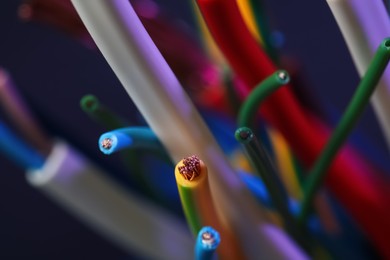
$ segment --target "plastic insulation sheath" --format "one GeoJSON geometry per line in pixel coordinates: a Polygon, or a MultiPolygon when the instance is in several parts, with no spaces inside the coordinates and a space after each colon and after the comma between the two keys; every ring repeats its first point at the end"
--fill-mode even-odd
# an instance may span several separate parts
{"type": "MultiPolygon", "coordinates": [[[[106,130],[110,130],[124,127],[131,123],[126,123],[126,121],[118,116],[112,111],[108,108],[101,104],[99,100],[96,96],[92,95],[86,95],[81,98],[80,103],[82,110],[93,119],[105,127],[106,130]]],[[[131,176],[143,192],[156,201],[163,203],[163,202],[151,186],[144,173],[140,158],[142,157],[133,150],[124,150],[120,155],[122,161],[127,169],[131,174],[131,176]]],[[[102,152],[108,154],[114,149],[101,149],[101,137],[99,143],[99,147],[102,152]]]]}
{"type": "Polygon", "coordinates": [[[289,199],[286,191],[279,178],[275,168],[270,160],[270,158],[265,149],[259,142],[257,138],[249,128],[245,127],[238,128],[235,133],[236,140],[240,142],[245,150],[252,165],[263,181],[266,187],[274,207],[281,217],[287,230],[292,237],[294,237],[299,244],[310,253],[312,253],[312,249],[310,244],[303,234],[298,228],[297,222],[291,213],[289,207],[289,199]]]}
{"type": "Polygon", "coordinates": [[[85,95],[80,101],[80,105],[82,109],[99,123],[100,123],[109,130],[110,130],[122,127],[126,125],[126,121],[117,116],[111,111],[104,106],[100,104],[99,100],[93,95],[85,95]]]}
{"type": "Polygon", "coordinates": [[[194,236],[198,233],[202,226],[201,215],[200,217],[200,212],[197,208],[196,199],[194,194],[196,191],[198,185],[199,187],[199,182],[193,183],[193,186],[190,187],[186,186],[188,187],[181,185],[178,181],[178,190],[180,197],[181,202],[184,213],[185,216],[191,232],[194,236]]]}
{"type": "Polygon", "coordinates": [[[242,127],[248,127],[254,129],[256,115],[262,102],[271,94],[282,86],[287,84],[289,81],[289,74],[285,71],[279,70],[274,73],[268,77],[255,87],[245,101],[241,107],[238,116],[238,125],[242,127]]]}
{"type": "Polygon", "coordinates": [[[130,147],[134,149],[138,148],[142,148],[153,149],[159,151],[164,151],[164,148],[158,138],[154,133],[149,127],[124,127],[102,134],[99,140],[99,146],[102,152],[106,154],[111,154],[130,147]],[[103,147],[102,143],[106,139],[110,139],[112,143],[108,149],[103,147]]]}
{"type": "Polygon", "coordinates": [[[258,174],[262,179],[267,188],[274,206],[281,215],[284,220],[289,217],[290,213],[288,207],[288,197],[286,192],[280,180],[277,175],[273,166],[270,161],[270,158],[267,153],[251,130],[246,127],[241,127],[236,130],[235,134],[236,140],[240,142],[245,150],[251,163],[258,174]]]}
{"type": "Polygon", "coordinates": [[[195,260],[213,260],[215,255],[215,252],[221,241],[220,235],[219,234],[216,230],[211,227],[203,227],[199,232],[197,236],[195,248],[195,260]],[[203,241],[203,234],[207,232],[212,238],[212,242],[211,240],[208,244],[203,241]]]}

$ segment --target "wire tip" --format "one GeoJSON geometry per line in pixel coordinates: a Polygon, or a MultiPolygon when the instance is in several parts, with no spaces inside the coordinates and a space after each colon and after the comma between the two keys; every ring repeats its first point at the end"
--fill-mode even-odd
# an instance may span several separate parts
{"type": "Polygon", "coordinates": [[[289,74],[285,71],[283,70],[279,70],[281,71],[277,71],[276,74],[279,79],[282,83],[282,84],[286,84],[288,83],[290,79],[289,74]]]}
{"type": "Polygon", "coordinates": [[[390,49],[390,38],[385,38],[382,43],[383,45],[386,49],[390,49]]]}
{"type": "Polygon", "coordinates": [[[251,140],[253,137],[253,133],[251,129],[246,127],[241,127],[237,129],[235,133],[235,137],[237,141],[244,142],[251,140]]]}
{"type": "Polygon", "coordinates": [[[183,177],[185,179],[189,181],[191,181],[193,180],[200,175],[201,169],[201,162],[199,158],[195,155],[182,159],[182,166],[178,166],[178,170],[179,172],[183,177]]]}
{"type": "Polygon", "coordinates": [[[101,147],[106,150],[108,150],[112,147],[112,143],[113,143],[112,139],[108,138],[105,138],[101,143],[101,147]]]}
{"type": "Polygon", "coordinates": [[[221,239],[219,234],[216,230],[211,227],[204,227],[200,230],[199,235],[198,235],[204,247],[211,249],[212,248],[216,248],[219,244],[221,239]]]}
{"type": "Polygon", "coordinates": [[[86,95],[81,99],[80,103],[83,109],[85,109],[91,111],[96,110],[99,106],[99,100],[93,95],[86,95]]]}

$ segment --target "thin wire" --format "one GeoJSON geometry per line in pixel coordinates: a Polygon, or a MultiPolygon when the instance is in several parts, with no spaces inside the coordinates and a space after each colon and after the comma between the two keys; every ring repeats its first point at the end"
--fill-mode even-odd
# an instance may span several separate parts
{"type": "Polygon", "coordinates": [[[353,129],[369,101],[371,96],[375,89],[390,59],[390,38],[386,38],[380,45],[372,61],[347,107],[340,121],[322,152],[316,161],[308,177],[304,187],[304,199],[303,199],[299,216],[299,221],[301,225],[305,225],[308,216],[310,212],[313,200],[317,192],[326,176],[327,172],[338,152],[350,133],[353,129]]]}
{"type": "Polygon", "coordinates": [[[165,152],[164,148],[158,138],[154,133],[149,127],[137,127],[126,127],[113,130],[105,133],[100,136],[99,141],[99,147],[101,151],[105,154],[110,154],[115,153],[124,149],[129,149],[127,148],[135,149],[139,148],[152,149],[165,152]]]}
{"type": "Polygon", "coordinates": [[[84,112],[86,112],[90,117],[94,119],[105,127],[109,130],[120,128],[126,125],[130,125],[126,121],[118,116],[112,111],[100,103],[97,97],[89,94],[82,97],[80,101],[80,105],[84,112]]]}
{"type": "Polygon", "coordinates": [[[278,70],[260,83],[255,87],[245,101],[240,109],[238,116],[238,126],[245,126],[250,128],[254,128],[255,117],[259,109],[260,104],[271,94],[279,88],[289,83],[289,75],[286,71],[282,70],[278,70]]]}
{"type": "Polygon", "coordinates": [[[145,194],[158,203],[168,206],[170,204],[166,202],[160,194],[157,194],[156,190],[149,181],[142,163],[143,150],[139,151],[132,149],[124,149],[127,148],[141,148],[139,147],[148,148],[152,146],[157,146],[159,151],[157,152],[161,158],[164,158],[167,162],[171,163],[170,159],[163,153],[161,153],[161,145],[150,129],[146,128],[135,127],[130,129],[124,127],[129,124],[126,120],[117,115],[112,111],[101,103],[95,95],[85,95],[80,101],[81,107],[86,114],[99,123],[104,126],[107,130],[117,129],[103,134],[99,139],[98,145],[101,151],[105,154],[110,154],[123,149],[123,150],[120,154],[121,159],[127,170],[131,173],[131,177],[145,194]]]}
{"type": "Polygon", "coordinates": [[[284,219],[288,216],[291,215],[288,208],[288,196],[279,178],[267,152],[259,142],[255,135],[253,134],[252,130],[246,127],[241,127],[236,130],[235,135],[236,140],[241,143],[253,167],[257,173],[262,179],[269,193],[274,206],[277,211],[281,214],[284,219]]]}
{"type": "Polygon", "coordinates": [[[220,235],[219,234],[214,228],[210,227],[203,227],[199,232],[197,236],[195,248],[195,260],[210,260],[214,259],[215,255],[215,252],[219,245],[221,241],[220,235]]]}
{"type": "Polygon", "coordinates": [[[236,140],[240,142],[245,150],[252,165],[252,166],[264,182],[274,207],[281,217],[282,218],[287,231],[292,235],[301,246],[309,252],[311,252],[311,246],[305,237],[303,231],[299,230],[295,219],[291,213],[289,207],[289,199],[286,191],[279,178],[275,168],[267,152],[257,139],[252,130],[246,127],[241,127],[236,130],[235,134],[236,140]]]}
{"type": "Polygon", "coordinates": [[[101,151],[105,154],[109,155],[123,150],[127,150],[142,149],[159,156],[163,160],[170,164],[172,163],[165,149],[158,138],[152,130],[148,127],[137,127],[127,127],[116,129],[112,131],[107,132],[101,135],[99,139],[99,147],[101,151]]]}

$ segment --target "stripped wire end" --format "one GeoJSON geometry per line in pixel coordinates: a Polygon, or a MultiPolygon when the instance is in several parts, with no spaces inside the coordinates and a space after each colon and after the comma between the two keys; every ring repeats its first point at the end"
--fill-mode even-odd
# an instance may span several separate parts
{"type": "Polygon", "coordinates": [[[254,135],[251,129],[246,127],[241,127],[236,130],[235,135],[236,140],[242,143],[247,143],[251,141],[254,137],[254,135]]]}
{"type": "Polygon", "coordinates": [[[218,233],[214,232],[210,232],[210,230],[205,230],[202,234],[201,232],[201,237],[203,245],[210,247],[214,247],[215,245],[219,243],[219,237],[218,233]]]}
{"type": "Polygon", "coordinates": [[[286,84],[288,83],[290,79],[289,75],[286,71],[282,70],[278,70],[280,71],[276,71],[278,72],[276,73],[278,78],[279,78],[282,83],[282,84],[286,84]]]}
{"type": "Polygon", "coordinates": [[[92,112],[98,110],[100,106],[100,102],[99,102],[98,98],[93,95],[86,95],[81,99],[80,104],[84,111],[88,112],[92,112]]]}
{"type": "Polygon", "coordinates": [[[195,155],[188,157],[183,159],[182,162],[183,165],[182,166],[178,166],[179,173],[183,176],[185,180],[192,181],[200,175],[201,171],[201,162],[199,158],[195,155]]]}
{"type": "Polygon", "coordinates": [[[112,147],[113,141],[111,138],[106,138],[104,139],[103,139],[101,143],[101,147],[106,150],[108,150],[112,147]]]}
{"type": "Polygon", "coordinates": [[[209,226],[206,226],[201,229],[198,234],[196,242],[195,253],[195,260],[215,259],[215,251],[219,245],[221,241],[219,233],[213,228],[209,226]]]}

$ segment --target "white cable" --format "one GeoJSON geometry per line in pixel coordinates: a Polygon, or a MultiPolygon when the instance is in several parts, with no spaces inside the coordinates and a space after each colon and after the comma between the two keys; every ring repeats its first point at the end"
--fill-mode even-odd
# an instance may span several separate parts
{"type": "MultiPolygon", "coordinates": [[[[378,47],[383,39],[390,36],[390,21],[382,0],[326,0],[341,31],[351,55],[360,77],[364,75],[378,47]]],[[[390,148],[390,69],[388,68],[384,73],[381,80],[372,96],[372,104],[380,124],[389,148],[390,148]]]]}
{"type": "MultiPolygon", "coordinates": [[[[74,6],[98,47],[145,119],[167,149],[174,161],[196,154],[204,161],[209,169],[209,175],[212,194],[219,212],[238,237],[247,256],[251,259],[286,259],[290,254],[283,245],[270,240],[259,226],[265,224],[263,212],[249,192],[233,170],[197,111],[194,107],[173,73],[147,33],[128,0],[71,0],[74,6]]],[[[290,239],[285,240],[293,244],[290,239]]]]}
{"type": "Polygon", "coordinates": [[[143,199],[123,189],[107,177],[100,169],[93,165],[80,154],[64,143],[57,143],[42,169],[28,172],[27,177],[30,184],[47,194],[53,200],[68,210],[85,223],[99,232],[132,254],[136,252],[148,259],[191,259],[193,255],[194,240],[183,221],[143,199]]]}

